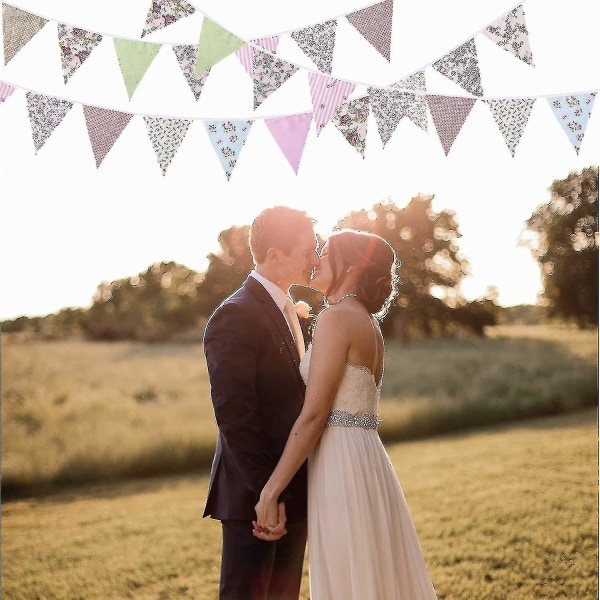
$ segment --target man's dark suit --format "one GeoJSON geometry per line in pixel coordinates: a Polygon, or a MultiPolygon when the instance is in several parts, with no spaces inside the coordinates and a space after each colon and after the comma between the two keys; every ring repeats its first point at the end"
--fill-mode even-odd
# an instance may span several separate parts
{"type": "Polygon", "coordinates": [[[276,542],[264,542],[253,537],[251,521],[255,518],[254,507],[284,448],[291,428],[301,411],[304,399],[305,386],[298,369],[299,356],[284,316],[262,284],[250,276],[238,290],[218,307],[207,324],[204,339],[204,347],[210,378],[212,399],[219,432],[204,515],[223,521],[223,549],[221,579],[221,598],[297,598],[306,540],[306,464],[301,468],[281,497],[286,504],[288,534],[276,542]],[[266,596],[264,588],[270,586],[270,592],[266,596]]]}

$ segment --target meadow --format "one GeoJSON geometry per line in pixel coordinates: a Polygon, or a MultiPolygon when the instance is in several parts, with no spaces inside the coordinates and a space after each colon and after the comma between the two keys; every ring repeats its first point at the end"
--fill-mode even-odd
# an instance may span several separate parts
{"type": "MultiPolygon", "coordinates": [[[[590,408],[563,415],[533,419],[429,439],[388,445],[388,450],[406,496],[436,590],[440,600],[566,599],[591,600],[598,598],[598,575],[597,410],[590,408]]],[[[174,599],[212,600],[217,598],[220,556],[220,528],[218,522],[200,518],[207,487],[207,473],[201,473],[116,483],[81,486],[48,496],[11,501],[2,505],[2,597],[7,600],[174,599]]],[[[308,577],[305,563],[301,600],[308,600],[308,577]]]]}
{"type": "MultiPolygon", "coordinates": [[[[67,485],[204,471],[210,467],[216,436],[205,361],[200,343],[152,345],[132,342],[40,341],[12,341],[4,335],[2,346],[2,491],[4,500],[47,492],[67,485]]],[[[489,329],[485,338],[441,339],[418,340],[408,345],[388,341],[381,411],[381,436],[387,443],[422,438],[539,416],[566,413],[597,405],[597,331],[582,331],[564,326],[506,326],[489,329]]]]}

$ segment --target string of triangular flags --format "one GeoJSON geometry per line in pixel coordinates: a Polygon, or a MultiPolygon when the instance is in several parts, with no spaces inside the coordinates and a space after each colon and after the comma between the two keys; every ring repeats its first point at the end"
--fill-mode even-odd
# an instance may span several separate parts
{"type": "MultiPolygon", "coordinates": [[[[187,119],[137,114],[88,105],[81,105],[97,169],[134,116],[143,117],[148,135],[164,176],[193,121],[201,121],[229,181],[253,125],[257,120],[264,122],[286,159],[297,174],[314,114],[310,112],[252,119],[187,119]]],[[[483,102],[489,105],[491,114],[513,158],[536,100],[541,97],[485,100],[472,98],[428,95],[423,98],[429,110],[446,156],[476,102],[483,102]]],[[[597,91],[546,97],[549,105],[576,152],[579,152],[593,107],[597,91]]],[[[24,89],[35,151],[40,150],[53,132],[76,103],[66,99],[46,95],[24,89]]],[[[371,96],[340,101],[328,120],[333,123],[347,141],[364,159],[369,115],[371,107],[377,120],[376,104],[372,105],[371,96]]],[[[0,107],[19,88],[5,82],[0,82],[0,107]]],[[[381,137],[384,145],[389,132],[385,130],[381,137]]]]}
{"type": "MultiPolygon", "coordinates": [[[[327,83],[353,90],[358,86],[373,87],[370,83],[345,80],[331,76],[337,18],[292,31],[290,36],[316,65],[317,71],[287,61],[275,55],[282,34],[246,41],[236,36],[206,16],[203,17],[199,41],[197,45],[163,44],[113,37],[113,43],[127,92],[130,99],[158,53],[163,46],[170,46],[175,54],[180,67],[195,98],[199,100],[204,85],[212,67],[234,53],[253,79],[254,109],[300,70],[312,75],[326,75],[327,83]]],[[[475,97],[483,96],[475,36],[481,34],[529,65],[534,66],[522,3],[485,27],[445,55],[420,69],[412,75],[431,67],[475,97]]],[[[64,84],[66,84],[100,43],[107,36],[78,27],[57,22],[58,39],[64,84]]],[[[4,57],[6,65],[50,20],[3,2],[4,57]]],[[[391,16],[393,12],[393,0],[385,1],[343,16],[388,58],[391,39],[391,16]],[[383,36],[385,44],[376,36],[383,36]]],[[[193,13],[196,9],[183,0],[153,0],[142,33],[142,37],[193,13]]],[[[420,95],[427,91],[413,87],[409,88],[412,95],[420,95]]],[[[402,91],[396,83],[379,89],[402,91]]]]}

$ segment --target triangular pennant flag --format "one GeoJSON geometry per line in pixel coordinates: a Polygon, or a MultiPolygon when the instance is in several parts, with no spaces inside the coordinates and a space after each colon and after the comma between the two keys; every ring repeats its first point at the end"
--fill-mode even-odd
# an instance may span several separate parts
{"type": "MultiPolygon", "coordinates": [[[[234,52],[250,77],[253,77],[253,63],[254,49],[250,44],[246,44],[234,52]]],[[[270,53],[275,55],[279,41],[279,36],[271,36],[273,37],[259,38],[250,41],[252,43],[261,47],[270,53]]]]}
{"type": "Polygon", "coordinates": [[[144,119],[147,127],[148,135],[154,150],[163,175],[164,176],[168,167],[180,146],[192,121],[179,119],[152,117],[145,116],[144,119]]]}
{"type": "Polygon", "coordinates": [[[349,143],[364,157],[366,144],[367,127],[370,103],[368,95],[340,105],[336,111],[332,119],[333,123],[344,136],[349,143]]]}
{"type": "Polygon", "coordinates": [[[280,38],[279,34],[274,36],[265,37],[251,40],[251,44],[252,43],[261,47],[271,53],[275,54],[277,50],[280,38]]]}
{"type": "Polygon", "coordinates": [[[83,106],[83,110],[88,133],[96,163],[97,169],[133,116],[132,114],[90,106],[83,106]]]}
{"type": "Polygon", "coordinates": [[[254,110],[270,95],[275,91],[293,75],[300,69],[298,67],[283,60],[278,57],[259,50],[253,49],[253,70],[254,110]]]}
{"type": "Polygon", "coordinates": [[[469,40],[431,65],[437,71],[470,93],[477,96],[483,95],[476,47],[474,37],[469,40]]]}
{"type": "Polygon", "coordinates": [[[25,11],[16,7],[7,5],[3,3],[2,8],[3,30],[4,60],[5,65],[44,27],[48,20],[25,11]]]}
{"type": "Polygon", "coordinates": [[[196,100],[199,100],[205,83],[210,73],[210,68],[203,72],[197,78],[194,74],[197,51],[197,45],[174,45],[173,49],[179,65],[190,88],[196,100]]]}
{"type": "Polygon", "coordinates": [[[454,97],[435,95],[427,96],[427,102],[439,137],[447,157],[451,147],[462,127],[476,100],[474,98],[454,97]]]}
{"type": "Polygon", "coordinates": [[[409,95],[403,92],[389,88],[379,88],[369,87],[368,90],[371,104],[381,139],[384,147],[391,138],[399,123],[404,115],[404,106],[409,95]]]}
{"type": "Polygon", "coordinates": [[[309,85],[313,108],[313,115],[317,136],[331,119],[335,111],[341,104],[345,102],[355,87],[353,83],[336,79],[325,75],[309,72],[309,85]]]}
{"type": "Polygon", "coordinates": [[[83,63],[89,56],[93,50],[102,40],[102,35],[97,33],[90,32],[77,27],[73,27],[62,23],[58,23],[58,40],[60,48],[61,60],[64,83],[66,83],[73,74],[83,63]]]}
{"type": "Polygon", "coordinates": [[[390,55],[393,9],[393,0],[385,0],[385,1],[363,9],[347,14],[346,18],[359,32],[383,57],[390,61],[390,55]]]}
{"type": "Polygon", "coordinates": [[[547,99],[557,119],[563,128],[578,155],[592,110],[596,94],[596,92],[567,96],[559,96],[547,99]]]}
{"type": "Polygon", "coordinates": [[[486,100],[490,107],[494,119],[505,140],[505,142],[513,157],[515,156],[516,148],[521,138],[530,116],[535,100],[536,99],[507,99],[486,100]]]}
{"type": "Polygon", "coordinates": [[[0,82],[0,104],[1,104],[10,96],[11,96],[15,89],[14,87],[4,82],[0,82]]]}
{"type": "Polygon", "coordinates": [[[184,0],[151,0],[151,4],[141,36],[142,37],[156,30],[161,29],[176,22],[182,18],[190,15],[195,12],[195,8],[184,0]]]}
{"type": "Polygon", "coordinates": [[[130,99],[150,65],[161,48],[161,44],[158,44],[125,39],[113,38],[113,40],[124,82],[130,99]]]}
{"type": "Polygon", "coordinates": [[[518,6],[504,16],[491,23],[482,33],[494,42],[500,47],[509,52],[527,64],[534,66],[533,58],[529,42],[529,36],[525,21],[525,14],[522,6],[518,6]]]}
{"type": "Polygon", "coordinates": [[[223,59],[233,53],[244,45],[245,41],[235,36],[206,17],[203,17],[203,20],[198,47],[196,64],[194,74],[197,76],[223,59]]]}
{"type": "Polygon", "coordinates": [[[312,113],[306,113],[274,118],[265,119],[266,125],[286,158],[292,167],[297,175],[300,162],[305,145],[307,136],[312,118],[312,113]]]}
{"type": "Polygon", "coordinates": [[[337,20],[329,20],[292,32],[291,36],[302,50],[315,64],[320,71],[329,74],[331,74],[337,24],[337,20]]]}
{"type": "Polygon", "coordinates": [[[244,120],[232,121],[226,120],[224,121],[206,121],[204,122],[207,133],[220,161],[228,181],[231,176],[253,123],[253,120],[244,120]]]}
{"type": "Polygon", "coordinates": [[[32,135],[36,152],[41,148],[57,126],[61,123],[68,111],[72,108],[73,104],[69,101],[32,92],[27,92],[26,96],[28,112],[32,131],[32,135]]]}
{"type": "MultiPolygon", "coordinates": [[[[427,106],[424,94],[413,94],[405,93],[404,97],[400,100],[402,113],[423,130],[427,132],[427,106]]],[[[410,76],[391,85],[391,88],[409,89],[422,92],[426,92],[425,71],[418,71],[410,76]]]]}

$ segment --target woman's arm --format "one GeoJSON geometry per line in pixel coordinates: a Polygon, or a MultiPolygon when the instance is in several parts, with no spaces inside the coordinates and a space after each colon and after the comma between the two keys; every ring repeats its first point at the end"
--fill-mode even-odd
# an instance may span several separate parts
{"type": "Polygon", "coordinates": [[[273,531],[278,521],[277,500],[297,471],[305,461],[321,436],[344,371],[349,344],[348,329],[343,317],[344,311],[327,309],[319,315],[314,335],[309,375],[303,408],[290,433],[282,455],[275,469],[261,492],[260,499],[256,506],[257,518],[255,525],[255,535],[262,530],[273,531]]]}

